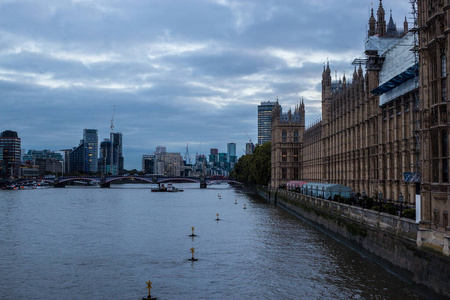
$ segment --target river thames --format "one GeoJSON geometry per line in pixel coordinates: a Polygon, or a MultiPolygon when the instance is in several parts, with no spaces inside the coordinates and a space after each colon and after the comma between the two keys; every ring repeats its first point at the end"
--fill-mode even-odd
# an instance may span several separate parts
{"type": "Polygon", "coordinates": [[[173,193],[151,193],[149,184],[124,184],[105,189],[97,187],[74,187],[11,191],[0,191],[0,299],[140,299],[147,296],[146,281],[152,280],[152,296],[162,299],[405,299],[431,299],[417,292],[418,287],[401,279],[364,256],[342,244],[309,224],[251,194],[221,184],[200,190],[197,184],[175,184],[185,192],[173,193]],[[195,262],[189,261],[191,247],[195,248],[195,262]],[[189,237],[194,226],[196,237],[189,237]],[[218,212],[220,221],[215,220],[218,212]]]}

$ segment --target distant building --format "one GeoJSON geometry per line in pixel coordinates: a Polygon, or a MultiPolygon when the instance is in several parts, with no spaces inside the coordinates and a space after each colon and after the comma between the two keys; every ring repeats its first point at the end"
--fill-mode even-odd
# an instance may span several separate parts
{"type": "Polygon", "coordinates": [[[122,147],[123,149],[122,133],[111,133],[110,136],[111,141],[113,141],[114,147],[117,151],[117,157],[115,157],[114,162],[114,163],[118,165],[116,166],[118,175],[119,174],[123,174],[124,172],[124,161],[123,152],[122,147]]]}
{"type": "Polygon", "coordinates": [[[157,163],[157,174],[163,174],[167,176],[179,177],[181,173],[181,166],[183,166],[183,158],[180,153],[172,153],[166,152],[166,147],[158,146],[155,151],[155,155],[157,163]]]}
{"type": "Polygon", "coordinates": [[[144,172],[146,174],[156,174],[156,166],[157,168],[156,160],[156,156],[153,154],[144,154],[142,158],[142,172],[144,172]]]}
{"type": "Polygon", "coordinates": [[[218,154],[218,149],[214,148],[211,148],[210,151],[210,155],[214,155],[217,156],[218,154]]]}
{"type": "Polygon", "coordinates": [[[122,133],[110,133],[110,139],[104,139],[100,144],[99,156],[98,161],[98,169],[100,173],[105,174],[119,175],[124,173],[124,159],[122,155],[122,133]]]}
{"type": "Polygon", "coordinates": [[[99,153],[100,155],[98,161],[98,171],[102,174],[108,174],[117,175],[118,173],[117,164],[114,163],[114,158],[117,157],[117,150],[113,148],[112,142],[108,139],[104,139],[100,144],[100,148],[99,153]]]}
{"type": "Polygon", "coordinates": [[[162,146],[157,146],[156,149],[155,154],[159,154],[166,153],[166,147],[162,146]]]}
{"type": "Polygon", "coordinates": [[[36,158],[35,161],[35,165],[38,166],[39,170],[39,175],[41,176],[46,174],[47,173],[57,174],[61,173],[62,175],[63,167],[63,161],[55,158],[36,158]]]}
{"type": "Polygon", "coordinates": [[[231,163],[236,163],[236,143],[228,143],[227,146],[228,162],[231,163]]]}
{"type": "Polygon", "coordinates": [[[21,166],[20,171],[21,169],[21,177],[24,178],[36,178],[40,176],[39,170],[38,166],[32,165],[23,165],[25,166],[21,166]]]}
{"type": "Polygon", "coordinates": [[[69,168],[67,172],[68,173],[84,173],[84,165],[85,161],[84,156],[85,158],[84,151],[84,145],[81,141],[79,146],[75,147],[70,151],[69,156],[69,162],[68,164],[69,168]]]}
{"type": "Polygon", "coordinates": [[[245,155],[246,154],[253,154],[255,146],[252,142],[248,142],[250,143],[246,143],[245,155]]]}
{"type": "Polygon", "coordinates": [[[261,103],[258,107],[258,144],[261,145],[267,142],[271,142],[271,121],[272,111],[277,103],[278,102],[272,102],[268,101],[266,102],[261,102],[261,103]]]}
{"type": "Polygon", "coordinates": [[[83,141],[84,145],[85,157],[84,169],[85,173],[96,173],[98,170],[98,134],[96,129],[84,129],[83,134],[83,141]]]}
{"type": "Polygon", "coordinates": [[[73,148],[69,155],[69,172],[74,173],[72,172],[87,173],[98,173],[98,134],[96,129],[84,129],[83,134],[83,138],[80,142],[79,146],[73,148]]]}
{"type": "Polygon", "coordinates": [[[65,174],[69,172],[70,168],[70,152],[73,150],[71,149],[62,149],[64,150],[59,150],[62,152],[64,164],[63,165],[63,173],[65,174]]]}
{"type": "Polygon", "coordinates": [[[9,178],[14,177],[16,178],[20,176],[21,152],[21,141],[16,131],[6,130],[1,133],[0,140],[0,147],[2,150],[2,165],[0,165],[2,178],[9,178]]]}

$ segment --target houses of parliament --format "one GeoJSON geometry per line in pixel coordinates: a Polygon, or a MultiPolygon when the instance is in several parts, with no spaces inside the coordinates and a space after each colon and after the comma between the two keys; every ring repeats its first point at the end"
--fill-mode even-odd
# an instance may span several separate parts
{"type": "Polygon", "coordinates": [[[321,121],[305,128],[305,107],[303,100],[293,111],[283,114],[278,102],[272,113],[272,161],[271,187],[276,188],[294,180],[310,182],[334,183],[349,186],[354,191],[373,198],[397,202],[401,200],[421,211],[421,227],[442,231],[450,231],[448,213],[450,208],[449,147],[450,101],[446,88],[450,85],[446,60],[449,55],[450,43],[449,35],[450,31],[450,0],[417,0],[417,6],[413,6],[414,23],[409,25],[405,16],[402,30],[398,30],[391,17],[386,23],[386,13],[381,0],[376,12],[372,8],[365,45],[365,58],[354,60],[354,71],[349,81],[345,76],[337,82],[332,81],[329,61],[324,68],[322,78],[321,121]]]}

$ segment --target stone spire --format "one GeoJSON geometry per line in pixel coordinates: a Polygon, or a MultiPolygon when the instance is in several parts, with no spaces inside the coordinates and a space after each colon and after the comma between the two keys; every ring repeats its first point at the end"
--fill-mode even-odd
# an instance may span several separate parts
{"type": "Polygon", "coordinates": [[[390,10],[390,17],[387,28],[386,35],[392,37],[393,37],[397,36],[397,32],[396,25],[393,20],[392,15],[392,10],[390,10]]]}
{"type": "Polygon", "coordinates": [[[386,26],[385,15],[385,11],[382,4],[382,0],[380,0],[380,4],[378,9],[377,12],[377,26],[376,30],[378,35],[381,36],[385,36],[386,34],[386,26]]]}
{"type": "Polygon", "coordinates": [[[358,72],[359,77],[362,78],[363,76],[363,71],[361,66],[361,62],[359,65],[358,72]]]}
{"type": "Polygon", "coordinates": [[[405,15],[405,20],[403,25],[404,29],[402,30],[404,30],[403,35],[406,35],[407,34],[409,30],[408,28],[408,24],[406,16],[405,15]]]}
{"type": "Polygon", "coordinates": [[[369,37],[375,35],[376,33],[376,22],[373,11],[373,6],[371,9],[371,15],[369,19],[369,26],[368,35],[369,37]]]}

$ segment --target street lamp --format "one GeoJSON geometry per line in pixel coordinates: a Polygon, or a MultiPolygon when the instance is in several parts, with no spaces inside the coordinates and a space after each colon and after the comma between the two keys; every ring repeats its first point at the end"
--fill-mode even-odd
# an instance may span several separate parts
{"type": "Polygon", "coordinates": [[[402,217],[402,204],[404,200],[404,197],[400,191],[399,197],[400,207],[400,217],[402,217]]]}

